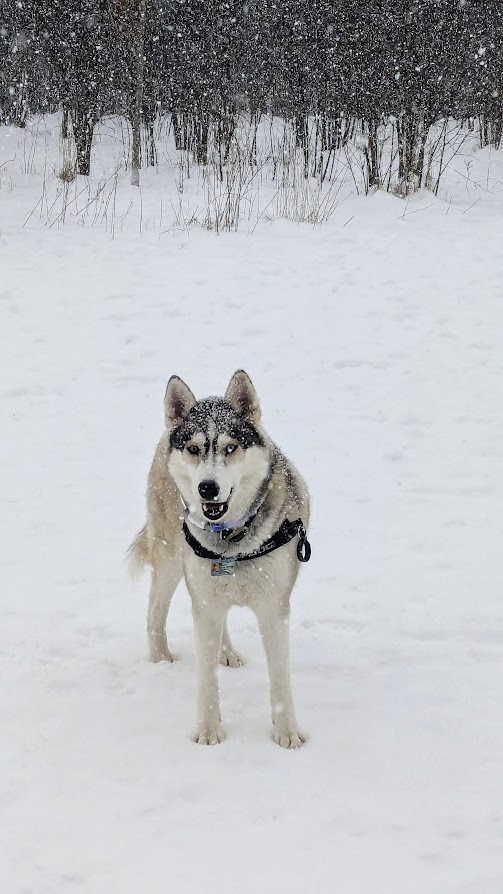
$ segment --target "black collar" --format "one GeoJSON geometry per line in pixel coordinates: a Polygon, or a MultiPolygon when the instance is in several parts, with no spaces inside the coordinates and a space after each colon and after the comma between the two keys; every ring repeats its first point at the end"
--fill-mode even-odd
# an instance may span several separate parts
{"type": "MultiPolygon", "coordinates": [[[[311,549],[302,520],[299,518],[291,523],[286,519],[275,534],[267,540],[256,550],[248,554],[238,554],[232,557],[237,561],[246,561],[266,555],[289,542],[298,534],[299,540],[297,547],[297,557],[300,562],[308,562],[311,556],[311,549]]],[[[187,543],[198,557],[216,560],[224,557],[225,553],[218,554],[207,549],[193,536],[185,521],[182,529],[187,543]]]]}

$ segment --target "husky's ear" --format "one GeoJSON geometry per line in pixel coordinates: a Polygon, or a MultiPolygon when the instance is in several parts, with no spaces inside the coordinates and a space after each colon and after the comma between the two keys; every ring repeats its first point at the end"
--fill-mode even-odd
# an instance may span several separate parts
{"type": "Polygon", "coordinates": [[[249,377],[246,372],[241,369],[235,372],[230,381],[225,394],[225,399],[237,412],[241,416],[256,424],[260,421],[261,413],[259,399],[254,387],[249,377]]]}
{"type": "Polygon", "coordinates": [[[182,422],[196,402],[196,398],[188,386],[178,376],[174,375],[169,380],[166,390],[164,402],[166,428],[171,429],[182,422]]]}

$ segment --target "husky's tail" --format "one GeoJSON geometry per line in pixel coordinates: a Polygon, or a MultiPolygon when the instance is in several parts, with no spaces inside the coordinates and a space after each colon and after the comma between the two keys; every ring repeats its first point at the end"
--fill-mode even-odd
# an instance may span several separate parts
{"type": "Polygon", "coordinates": [[[146,524],[138,533],[127,550],[129,573],[132,578],[137,577],[145,568],[149,561],[149,555],[147,529],[146,524]]]}

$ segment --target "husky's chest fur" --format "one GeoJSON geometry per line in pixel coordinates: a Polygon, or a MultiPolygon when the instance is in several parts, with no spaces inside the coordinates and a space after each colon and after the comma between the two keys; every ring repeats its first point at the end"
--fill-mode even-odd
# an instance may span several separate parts
{"type": "Polygon", "coordinates": [[[228,609],[232,606],[248,607],[253,610],[257,602],[270,599],[275,600],[288,582],[292,588],[298,572],[298,565],[294,546],[289,544],[282,547],[282,551],[248,561],[237,563],[234,576],[212,577],[210,569],[211,560],[198,558],[189,548],[184,550],[184,574],[189,593],[197,598],[197,593],[205,592],[208,600],[219,603],[228,609]]]}

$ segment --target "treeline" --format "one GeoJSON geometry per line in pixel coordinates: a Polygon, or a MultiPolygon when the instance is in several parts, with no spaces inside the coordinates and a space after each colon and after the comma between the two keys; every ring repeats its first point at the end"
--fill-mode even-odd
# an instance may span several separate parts
{"type": "MultiPolygon", "coordinates": [[[[377,130],[384,120],[393,119],[397,127],[401,176],[421,183],[426,137],[433,123],[451,116],[459,120],[480,118],[485,141],[500,145],[503,123],[503,3],[499,0],[249,0],[145,0],[145,30],[138,42],[141,0],[3,0],[0,16],[0,122],[23,126],[28,116],[63,109],[63,128],[71,119],[80,173],[88,173],[93,127],[104,114],[132,115],[137,94],[138,52],[143,53],[142,116],[148,133],[158,115],[171,114],[177,147],[191,149],[197,162],[206,162],[209,130],[225,155],[240,112],[245,110],[256,123],[263,113],[279,115],[293,123],[298,147],[307,153],[313,115],[322,149],[344,144],[356,122],[365,130],[370,183],[379,181],[377,130]]],[[[153,139],[146,161],[154,162],[153,139]]]]}

